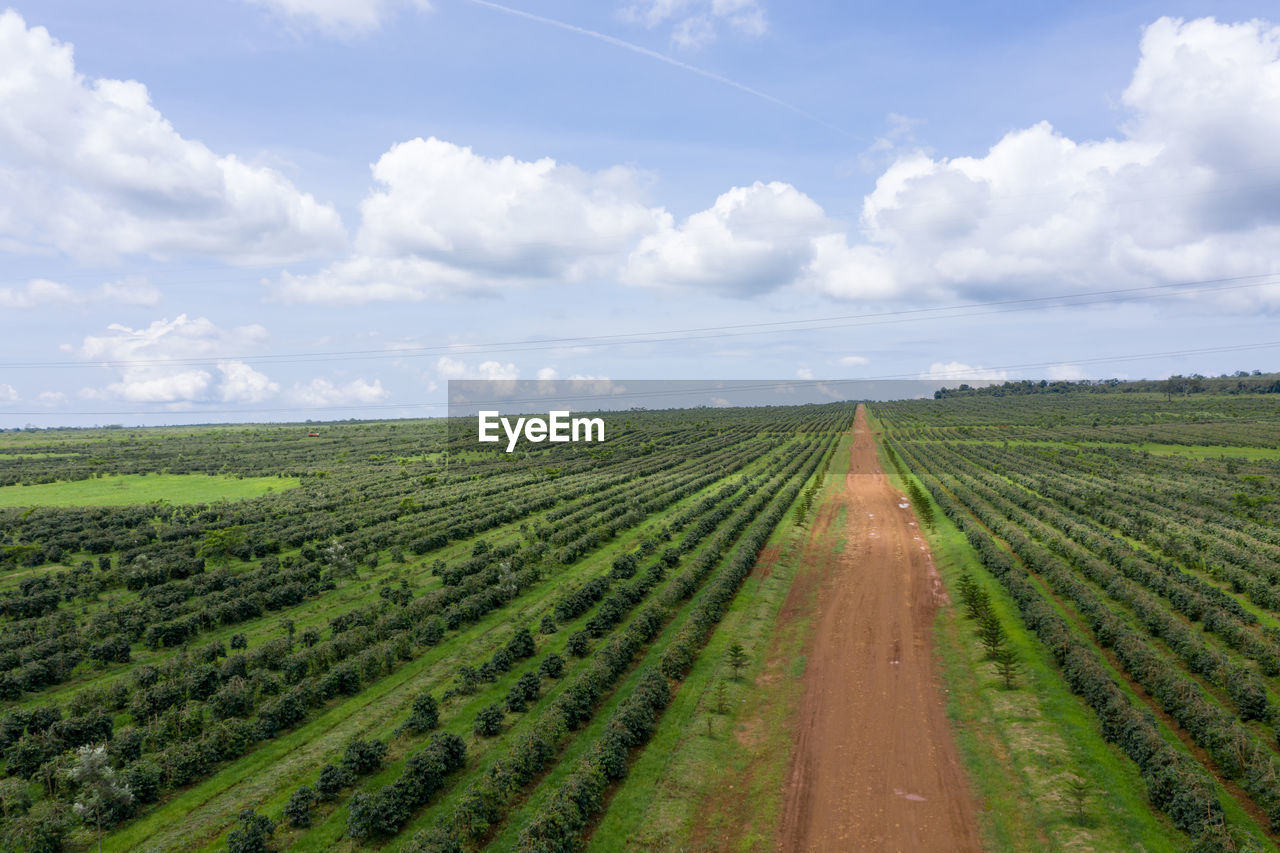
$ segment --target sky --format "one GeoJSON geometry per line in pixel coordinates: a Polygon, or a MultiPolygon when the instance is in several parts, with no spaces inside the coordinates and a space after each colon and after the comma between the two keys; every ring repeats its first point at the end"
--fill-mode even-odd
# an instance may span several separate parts
{"type": "Polygon", "coordinates": [[[1280,18],[1271,3],[882,3],[751,0],[248,0],[111,3],[40,0],[0,11],[0,428],[440,416],[449,379],[875,379],[1130,378],[1280,369],[1280,18]]]}

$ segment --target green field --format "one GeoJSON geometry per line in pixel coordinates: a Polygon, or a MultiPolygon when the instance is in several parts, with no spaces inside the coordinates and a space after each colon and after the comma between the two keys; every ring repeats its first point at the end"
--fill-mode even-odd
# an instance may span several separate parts
{"type": "MultiPolygon", "coordinates": [[[[998,849],[1020,849],[1030,842],[1018,829],[1047,834],[1054,847],[1077,848],[1063,832],[1080,833],[1063,811],[1069,779],[1084,780],[1089,798],[1126,805],[1094,819],[1092,849],[1158,849],[1166,818],[1207,850],[1275,850],[1280,839],[1280,754],[1274,736],[1280,685],[1277,581],[1280,474],[1275,443],[1280,433],[1280,400],[1273,395],[1236,399],[1206,395],[1170,400],[1065,395],[1059,399],[971,394],[934,403],[887,403],[876,406],[887,444],[901,464],[899,473],[938,520],[932,539],[955,598],[961,569],[986,593],[984,608],[1008,624],[1002,644],[1012,649],[1023,679],[1036,684],[1037,702],[1015,701],[995,686],[966,700],[963,690],[951,696],[961,747],[969,759],[971,776],[991,805],[989,829],[998,849]],[[1029,759],[1012,774],[998,760],[1021,752],[1029,759]],[[1145,792],[1151,812],[1133,820],[1145,792]],[[1108,433],[1127,435],[1128,441],[1097,440],[1108,433]]],[[[984,654],[963,649],[978,633],[974,618],[952,613],[940,634],[948,681],[995,680],[984,654]]]]}
{"type": "Polygon", "coordinates": [[[6,806],[0,821],[0,850],[29,848],[47,836],[74,850],[97,846],[93,831],[74,816],[77,789],[56,782],[77,748],[109,740],[110,767],[138,796],[105,820],[104,850],[224,849],[243,809],[274,820],[272,850],[418,849],[421,831],[445,832],[468,849],[513,849],[542,815],[539,806],[587,771],[602,737],[646,685],[679,683],[668,653],[680,649],[696,663],[708,642],[718,658],[724,635],[705,636],[699,627],[719,620],[711,591],[736,589],[793,498],[831,452],[854,412],[848,404],[813,407],[629,414],[609,455],[574,446],[507,456],[450,440],[439,421],[327,424],[317,440],[289,426],[201,429],[82,431],[26,444],[0,475],[23,484],[0,487],[0,599],[12,640],[1,648],[13,665],[0,675],[4,769],[0,801],[22,787],[32,802],[6,806]],[[437,737],[466,750],[440,789],[391,807],[437,737]],[[544,772],[494,787],[491,775],[540,732],[551,732],[544,772]],[[302,786],[317,786],[327,764],[347,775],[298,822],[287,817],[289,803],[302,786]],[[438,702],[439,724],[407,732],[403,725],[425,693],[438,702]],[[346,748],[354,741],[384,752],[369,766],[348,765],[346,748]],[[482,712],[498,711],[501,723],[482,737],[473,731],[482,712]],[[470,797],[487,790],[483,812],[470,797]],[[516,703],[517,686],[534,693],[516,703]],[[543,674],[559,658],[562,672],[543,674]]]}
{"type": "MultiPolygon", "coordinates": [[[[318,439],[294,425],[123,430],[30,433],[0,468],[0,850],[32,850],[52,837],[69,850],[96,849],[96,833],[72,810],[82,795],[64,774],[80,747],[106,743],[108,766],[139,796],[104,817],[104,850],[225,850],[246,808],[274,822],[268,850],[772,850],[787,791],[793,740],[825,568],[852,551],[845,484],[854,405],[628,413],[608,456],[574,445],[509,455],[474,448],[434,421],[325,424],[318,439]],[[433,725],[406,727],[428,695],[439,713],[433,725]],[[748,663],[735,675],[726,659],[731,644],[743,644],[748,663]]],[[[1280,795],[1265,780],[1280,777],[1280,535],[1280,400],[973,397],[868,405],[884,471],[911,500],[954,606],[939,609],[933,633],[940,682],[987,850],[1179,851],[1199,840],[1203,849],[1276,850],[1280,795]],[[1018,666],[1013,686],[1003,683],[986,644],[993,622],[1018,666]],[[985,595],[988,619],[981,631],[964,598],[968,576],[985,595]],[[1083,783],[1083,817],[1066,790],[1083,783]]]]}
{"type": "Polygon", "coordinates": [[[5,486],[0,489],[0,507],[22,507],[125,506],[163,501],[175,504],[189,504],[241,500],[296,488],[301,483],[297,477],[244,477],[225,475],[171,474],[119,474],[77,481],[5,486]]]}

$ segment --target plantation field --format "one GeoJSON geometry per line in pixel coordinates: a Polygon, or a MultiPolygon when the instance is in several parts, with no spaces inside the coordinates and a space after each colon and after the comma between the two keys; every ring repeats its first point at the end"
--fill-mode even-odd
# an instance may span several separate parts
{"type": "MultiPolygon", "coordinates": [[[[294,477],[243,477],[224,475],[120,474],[79,481],[46,483],[0,487],[0,507],[23,507],[120,506],[165,501],[176,504],[191,504],[252,498],[297,487],[301,481],[294,477]]],[[[27,458],[41,458],[34,454],[28,454],[27,458]]]]}
{"type": "Polygon", "coordinates": [[[1032,394],[1006,398],[979,394],[865,406],[854,430],[854,405],[627,413],[611,427],[609,450],[569,444],[503,453],[450,436],[441,421],[55,432],[3,436],[0,494],[59,494],[63,499],[0,506],[0,850],[91,849],[119,850],[550,850],[795,849],[860,828],[912,838],[927,824],[933,846],[997,850],[1276,850],[1280,835],[1280,405],[1264,397],[1032,394]],[[93,758],[117,795],[89,800],[90,786],[70,771],[93,758]],[[894,726],[907,719],[919,754],[906,763],[894,726]],[[900,786],[908,763],[916,779],[950,779],[942,788],[900,786]],[[247,490],[215,495],[196,484],[247,490]],[[880,699],[860,697],[870,678],[880,699]]]}
{"type": "Polygon", "coordinates": [[[100,839],[105,850],[252,849],[263,839],[279,850],[432,849],[561,849],[587,840],[621,779],[707,647],[723,648],[717,631],[764,546],[803,493],[810,502],[854,413],[851,404],[804,407],[629,413],[611,431],[609,453],[572,445],[507,454],[451,443],[440,421],[326,424],[314,439],[292,426],[56,432],[44,447],[27,432],[0,469],[7,493],[62,492],[69,504],[0,508],[0,741],[5,763],[0,789],[0,849],[90,848],[100,839]],[[234,502],[174,489],[214,480],[260,488],[234,502]],[[101,795],[85,813],[90,784],[67,771],[92,759],[116,796],[101,795]],[[87,494],[127,482],[134,500],[93,507],[87,494]]]}
{"type": "MultiPolygon", "coordinates": [[[[1103,802],[1141,792],[1153,813],[1202,850],[1274,850],[1280,837],[1280,756],[1276,736],[1280,690],[1280,462],[1274,454],[1280,431],[1280,405],[1273,395],[1246,397],[1131,395],[1076,395],[1012,397],[974,394],[943,400],[875,405],[887,456],[920,512],[936,514],[934,537],[962,537],[960,566],[947,577],[958,606],[956,638],[983,636],[989,621],[1013,624],[999,648],[1015,646],[1022,674],[995,689],[1015,696],[1032,679],[1075,694],[1071,703],[1057,698],[1059,726],[1087,712],[1089,728],[1108,743],[1082,763],[1081,745],[1069,744],[1057,768],[1041,763],[1010,796],[1040,789],[1032,808],[1072,803],[1071,784],[1079,784],[1083,801],[1093,801],[1092,824],[1147,836],[1146,849],[1160,848],[1152,827],[1124,826],[1106,817],[1103,802]]],[[[980,734],[961,734],[976,785],[999,796],[998,763],[982,755],[980,734]]],[[[1028,809],[1020,800],[988,825],[988,838],[1016,838],[1015,811],[1028,809]]],[[[1013,747],[1031,716],[1022,711],[1020,723],[1001,722],[995,755],[1013,747]]],[[[947,668],[953,685],[976,664],[958,665],[953,653],[947,668]]],[[[1006,719],[1003,699],[987,701],[995,719],[1006,719]]],[[[1038,752],[1055,739],[1047,729],[1034,736],[1038,752]]]]}

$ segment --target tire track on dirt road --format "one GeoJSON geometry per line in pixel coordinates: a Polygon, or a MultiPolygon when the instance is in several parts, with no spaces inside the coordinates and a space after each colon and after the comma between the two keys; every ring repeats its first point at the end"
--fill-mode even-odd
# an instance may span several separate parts
{"type": "Polygon", "coordinates": [[[833,569],[822,579],[805,674],[805,690],[798,716],[778,847],[787,851],[976,851],[981,850],[974,802],[951,734],[933,661],[931,639],[934,614],[948,600],[911,508],[881,470],[863,406],[858,409],[845,489],[836,500],[845,506],[847,545],[833,569]]]}

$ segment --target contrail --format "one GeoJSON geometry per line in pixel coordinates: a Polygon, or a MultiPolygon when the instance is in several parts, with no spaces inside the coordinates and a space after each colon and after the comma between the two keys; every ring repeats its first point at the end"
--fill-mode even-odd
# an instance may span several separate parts
{"type": "Polygon", "coordinates": [[[776,97],[711,71],[679,60],[654,50],[596,31],[565,22],[510,7],[488,0],[467,0],[467,2],[492,9],[510,15],[527,19],[593,38],[615,46],[687,71],[736,89],[780,107],[842,135],[851,138],[858,138],[845,130],[833,125],[810,113],[776,97]]]}

